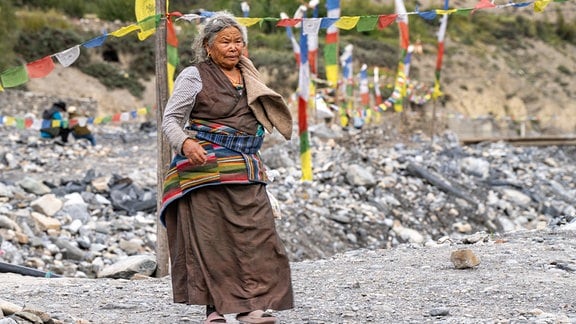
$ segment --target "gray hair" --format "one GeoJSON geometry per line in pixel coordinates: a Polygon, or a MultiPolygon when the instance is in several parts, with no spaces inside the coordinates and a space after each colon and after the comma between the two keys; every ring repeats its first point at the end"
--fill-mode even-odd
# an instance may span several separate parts
{"type": "Polygon", "coordinates": [[[194,63],[200,63],[206,61],[208,58],[208,54],[206,49],[206,45],[210,46],[212,45],[217,34],[222,30],[229,27],[235,27],[240,31],[245,45],[248,43],[246,27],[238,23],[232,14],[225,11],[221,11],[215,13],[205,21],[198,34],[193,41],[192,48],[195,54],[193,60],[194,63]]]}

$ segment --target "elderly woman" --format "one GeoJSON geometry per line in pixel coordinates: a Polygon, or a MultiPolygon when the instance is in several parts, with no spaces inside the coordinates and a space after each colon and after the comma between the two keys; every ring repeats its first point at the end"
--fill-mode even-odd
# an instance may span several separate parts
{"type": "Polygon", "coordinates": [[[285,310],[293,307],[293,295],[289,262],[283,245],[276,231],[272,208],[266,190],[267,176],[259,152],[266,131],[271,132],[275,128],[288,140],[292,135],[292,118],[283,98],[264,84],[252,62],[243,55],[247,41],[246,30],[229,13],[219,12],[206,21],[193,46],[196,51],[195,64],[184,69],[176,79],[173,93],[166,106],[162,128],[176,154],[166,175],[160,217],[167,230],[171,264],[171,275],[174,302],[207,306],[205,323],[227,323],[223,314],[237,314],[236,319],[242,323],[278,323],[277,319],[269,310],[285,310]]]}

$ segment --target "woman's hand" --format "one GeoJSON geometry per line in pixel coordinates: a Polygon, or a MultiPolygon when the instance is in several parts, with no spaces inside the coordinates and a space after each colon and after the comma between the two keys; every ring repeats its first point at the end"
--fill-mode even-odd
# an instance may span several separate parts
{"type": "Polygon", "coordinates": [[[199,165],[204,165],[207,161],[207,153],[199,143],[193,139],[189,138],[184,141],[182,148],[182,152],[187,159],[189,160],[190,164],[194,166],[199,165]]]}

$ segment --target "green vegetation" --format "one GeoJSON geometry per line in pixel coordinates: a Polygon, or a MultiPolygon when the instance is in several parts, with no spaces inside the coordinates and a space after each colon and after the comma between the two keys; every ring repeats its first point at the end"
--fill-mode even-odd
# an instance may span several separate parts
{"type": "Polygon", "coordinates": [[[18,30],[20,29],[18,21],[14,13],[14,9],[11,4],[11,0],[0,0],[0,72],[19,63],[16,55],[14,51],[14,46],[16,42],[18,34],[18,30]]]}
{"type": "MultiPolygon", "coordinates": [[[[0,71],[62,51],[96,37],[97,33],[80,31],[69,17],[80,18],[90,14],[107,21],[134,22],[134,0],[100,0],[88,1],[66,0],[0,0],[0,71]]],[[[518,10],[498,14],[481,10],[472,15],[468,12],[461,12],[450,16],[448,27],[448,37],[464,45],[493,44],[506,47],[510,50],[523,47],[526,39],[537,39],[557,47],[565,43],[576,44],[576,22],[564,20],[558,8],[557,19],[553,22],[542,20],[532,20],[518,10]]],[[[143,42],[132,35],[121,38],[109,37],[103,46],[90,49],[81,48],[82,53],[74,66],[97,78],[109,88],[128,88],[135,95],[141,94],[143,87],[141,81],[149,79],[154,72],[154,36],[143,42]],[[118,61],[104,59],[109,51],[118,56],[118,61]]],[[[258,66],[266,66],[279,82],[293,82],[285,85],[295,87],[294,81],[288,77],[294,73],[294,56],[284,28],[277,28],[272,21],[264,21],[262,25],[249,28],[249,48],[250,56],[258,66]]],[[[355,60],[369,65],[395,67],[399,57],[397,24],[393,24],[384,29],[363,32],[340,30],[341,46],[352,44],[355,48],[355,60]]],[[[172,2],[170,10],[185,13],[197,12],[201,9],[215,11],[225,8],[241,17],[240,2],[236,0],[219,0],[211,1],[181,0],[172,2]]],[[[301,3],[291,0],[252,0],[250,16],[255,17],[279,17],[280,11],[292,15],[301,3]]],[[[409,18],[411,40],[419,39],[424,44],[436,44],[440,16],[429,21],[412,14],[409,18]]],[[[341,0],[343,16],[392,14],[395,10],[391,4],[383,5],[362,0],[341,0]]],[[[179,22],[179,52],[180,64],[177,71],[188,65],[192,54],[191,44],[196,32],[195,25],[179,22]]],[[[321,63],[324,40],[321,36],[318,59],[321,63]]],[[[319,17],[326,17],[326,9],[322,4],[319,8],[319,17]]],[[[569,75],[573,73],[564,67],[558,67],[562,73],[569,75]]],[[[323,74],[323,63],[319,65],[319,74],[323,74]]],[[[420,8],[424,11],[435,8],[420,8]]],[[[416,8],[407,7],[409,12],[416,8]]]]}
{"type": "Polygon", "coordinates": [[[559,65],[557,68],[558,71],[567,76],[570,76],[574,73],[571,71],[566,66],[562,65],[559,65]]]}
{"type": "Polygon", "coordinates": [[[145,88],[135,77],[124,71],[118,69],[110,64],[102,63],[93,63],[81,68],[82,72],[98,79],[109,89],[120,88],[126,88],[130,93],[136,97],[141,97],[145,88]]]}

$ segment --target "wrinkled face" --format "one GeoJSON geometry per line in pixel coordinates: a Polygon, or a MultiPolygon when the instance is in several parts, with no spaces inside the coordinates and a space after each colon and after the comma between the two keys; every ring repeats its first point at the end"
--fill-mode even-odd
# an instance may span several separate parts
{"type": "Polygon", "coordinates": [[[207,51],[212,58],[214,62],[222,68],[228,70],[232,69],[239,61],[245,46],[242,34],[236,27],[229,27],[228,28],[222,29],[216,36],[212,45],[208,45],[207,51]]]}

